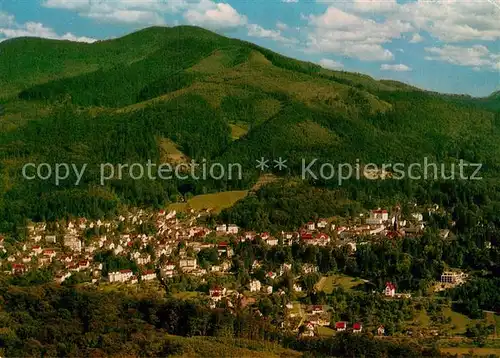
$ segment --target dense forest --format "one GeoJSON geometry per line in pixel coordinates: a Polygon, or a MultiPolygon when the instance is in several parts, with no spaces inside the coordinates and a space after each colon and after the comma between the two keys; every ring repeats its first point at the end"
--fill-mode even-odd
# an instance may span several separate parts
{"type": "Polygon", "coordinates": [[[404,357],[441,356],[437,350],[423,348],[415,344],[411,345],[374,340],[364,336],[342,335],[327,339],[300,340],[275,329],[267,320],[244,310],[239,310],[233,313],[226,309],[211,310],[195,303],[171,299],[164,301],[149,297],[129,296],[121,294],[108,294],[91,289],[60,288],[53,286],[22,288],[3,283],[1,289],[1,303],[0,324],[3,328],[0,332],[0,354],[7,356],[90,356],[95,357],[124,355],[147,356],[179,356],[186,354],[193,356],[224,356],[238,354],[257,356],[271,356],[275,353],[290,356],[298,356],[297,351],[314,352],[314,356],[358,356],[362,354],[367,357],[395,356],[404,357]],[[201,335],[208,336],[203,339],[182,340],[177,336],[192,337],[201,335]],[[270,341],[296,351],[278,350],[270,341]]]}
{"type": "MultiPolygon", "coordinates": [[[[91,45],[36,39],[19,39],[1,43],[0,74],[2,114],[0,118],[0,216],[4,230],[10,230],[25,218],[50,220],[70,215],[97,217],[115,213],[121,205],[137,205],[160,206],[184,196],[251,187],[261,174],[254,166],[258,158],[287,158],[287,171],[270,170],[281,176],[300,176],[302,160],[332,163],[420,163],[424,157],[435,163],[456,163],[460,160],[483,164],[481,176],[493,179],[498,171],[499,112],[495,106],[496,96],[483,100],[440,95],[391,81],[377,81],[365,75],[326,70],[317,65],[288,58],[252,44],[224,37],[200,28],[182,26],[173,28],[149,28],[116,40],[102,41],[91,45]],[[244,167],[241,181],[225,177],[220,180],[171,179],[167,180],[132,179],[127,175],[120,180],[109,180],[103,186],[99,178],[99,164],[164,163],[174,153],[163,145],[167,141],[173,144],[188,161],[228,164],[237,163],[244,167]],[[51,180],[27,180],[22,177],[22,167],[29,162],[50,164],[63,163],[89,166],[77,187],[74,173],[57,185],[51,180]],[[36,62],[28,55],[32,51],[38,53],[36,62]]],[[[336,181],[310,181],[315,186],[334,186],[336,181]]],[[[355,200],[350,187],[345,189],[355,200]]]]}

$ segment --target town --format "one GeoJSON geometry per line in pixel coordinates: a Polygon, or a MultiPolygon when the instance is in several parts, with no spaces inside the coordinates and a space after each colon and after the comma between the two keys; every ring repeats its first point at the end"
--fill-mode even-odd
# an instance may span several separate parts
{"type": "MultiPolygon", "coordinates": [[[[53,271],[55,284],[73,283],[103,287],[118,285],[132,286],[153,283],[166,287],[180,277],[195,278],[206,284],[206,292],[194,294],[212,308],[222,306],[231,309],[236,305],[252,306],[258,297],[277,295],[282,298],[284,316],[279,326],[297,332],[304,337],[317,335],[322,329],[360,333],[364,330],[363,322],[334,321],[328,305],[306,304],[290,300],[290,296],[303,298],[326,284],[327,276],[311,283],[306,276],[318,273],[319,267],[312,263],[303,263],[298,268],[293,259],[274,266],[256,259],[251,262],[244,278],[237,283],[232,280],[236,271],[232,258],[238,245],[258,242],[266,247],[299,246],[332,246],[345,249],[348,255],[354,254],[359,246],[383,240],[397,240],[405,236],[418,237],[425,231],[424,215],[417,210],[403,219],[399,205],[389,210],[378,208],[356,218],[330,218],[307,222],[295,232],[259,233],[242,230],[235,224],[205,225],[203,219],[210,210],[196,211],[190,210],[186,213],[165,210],[155,211],[140,209],[131,210],[112,220],[89,220],[82,218],[67,221],[31,223],[25,227],[26,238],[24,242],[9,242],[0,236],[0,250],[3,258],[0,263],[4,274],[22,277],[33,271],[49,268],[53,271]],[[289,286],[276,284],[279,280],[289,282],[289,286]]],[[[444,271],[435,285],[436,293],[464,283],[468,274],[451,269],[444,271]]],[[[383,290],[372,290],[372,294],[389,299],[412,300],[410,292],[399,292],[396,284],[387,281],[383,290]]],[[[373,327],[373,333],[379,336],[387,335],[383,325],[373,327]]],[[[440,207],[436,205],[426,209],[428,214],[438,211],[440,207]]],[[[439,236],[446,240],[451,233],[443,229],[439,236]]],[[[255,307],[256,314],[265,314],[255,307]]]]}

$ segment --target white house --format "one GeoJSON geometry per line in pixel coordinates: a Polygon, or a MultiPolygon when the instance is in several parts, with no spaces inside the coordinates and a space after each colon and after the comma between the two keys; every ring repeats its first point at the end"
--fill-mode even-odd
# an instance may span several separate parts
{"type": "Polygon", "coordinates": [[[389,220],[389,215],[387,210],[383,210],[379,208],[380,209],[374,210],[373,209],[370,213],[369,218],[366,219],[366,223],[370,225],[379,225],[389,220]]]}
{"type": "Polygon", "coordinates": [[[181,270],[186,271],[193,270],[197,268],[197,262],[196,258],[184,258],[179,261],[179,266],[181,270]]]}
{"type": "Polygon", "coordinates": [[[147,281],[156,279],[156,273],[152,270],[147,270],[142,273],[141,278],[142,281],[147,281]]]}
{"type": "Polygon", "coordinates": [[[278,239],[273,237],[269,237],[268,239],[267,237],[266,243],[270,246],[274,246],[278,245],[278,239]]]}
{"type": "Polygon", "coordinates": [[[219,234],[225,234],[227,231],[227,225],[225,224],[221,224],[216,227],[216,232],[219,234]]]}
{"type": "Polygon", "coordinates": [[[440,278],[441,283],[461,284],[462,283],[466,280],[467,276],[466,274],[460,271],[455,272],[449,271],[445,271],[441,276],[441,280],[440,278]]]}
{"type": "Polygon", "coordinates": [[[320,219],[318,222],[317,227],[323,229],[327,227],[327,223],[328,224],[326,219],[320,219]]]}
{"type": "Polygon", "coordinates": [[[261,290],[261,282],[258,280],[254,280],[250,282],[250,291],[253,292],[257,292],[261,290]]]}
{"type": "Polygon", "coordinates": [[[232,225],[228,225],[227,229],[227,233],[230,234],[236,235],[238,233],[239,229],[237,225],[231,224],[232,225]]]}

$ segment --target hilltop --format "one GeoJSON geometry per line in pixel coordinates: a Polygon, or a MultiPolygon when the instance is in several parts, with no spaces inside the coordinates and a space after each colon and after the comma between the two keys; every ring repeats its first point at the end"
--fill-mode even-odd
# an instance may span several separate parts
{"type": "Polygon", "coordinates": [[[67,214],[97,216],[115,211],[122,204],[159,206],[186,193],[196,194],[233,189],[246,190],[254,185],[260,174],[255,168],[255,159],[284,157],[288,159],[289,175],[297,175],[301,158],[316,158],[335,163],[360,161],[377,163],[412,162],[426,157],[445,162],[455,162],[459,159],[487,164],[490,173],[495,173],[500,165],[498,96],[481,99],[452,97],[425,91],[394,81],[378,81],[366,75],[325,69],[315,64],[291,59],[251,43],[225,37],[198,27],[181,26],[171,28],[153,27],[116,39],[89,44],[30,38],[9,40],[0,44],[0,96],[4,114],[0,118],[0,215],[8,223],[24,217],[53,219],[67,214]],[[245,169],[243,180],[201,181],[116,180],[100,186],[96,166],[101,163],[146,163],[150,158],[153,162],[203,160],[241,164],[245,169]],[[74,187],[74,175],[58,186],[48,181],[26,181],[21,176],[21,168],[29,162],[89,164],[89,169],[78,187],[74,187]]]}

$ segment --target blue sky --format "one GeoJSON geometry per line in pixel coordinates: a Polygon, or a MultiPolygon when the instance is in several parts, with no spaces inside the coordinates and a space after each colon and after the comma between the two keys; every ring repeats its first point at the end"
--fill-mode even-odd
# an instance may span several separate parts
{"type": "Polygon", "coordinates": [[[250,41],[292,57],[317,63],[328,68],[365,73],[377,78],[395,79],[427,89],[451,93],[465,93],[477,96],[484,96],[500,89],[500,0],[445,0],[439,1],[353,0],[121,0],[0,0],[0,40],[22,36],[34,36],[91,42],[96,39],[114,38],[144,27],[155,25],[173,26],[183,24],[199,25],[226,35],[250,41]]]}

